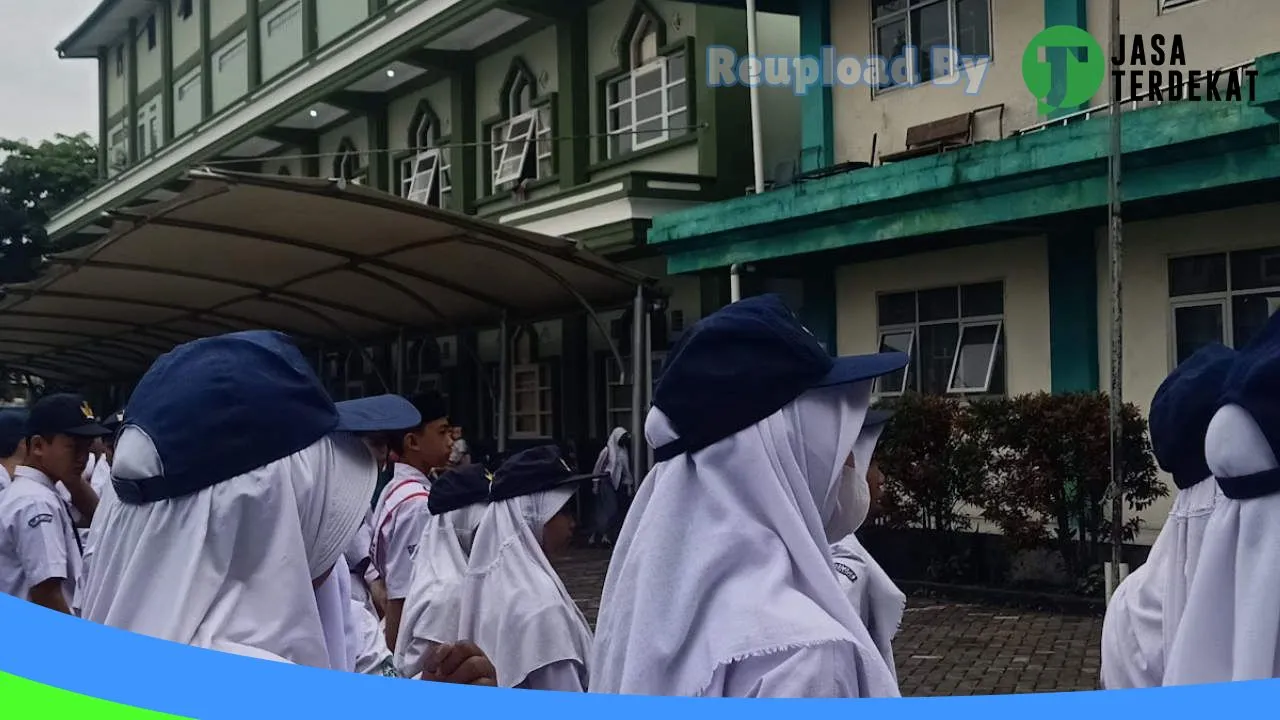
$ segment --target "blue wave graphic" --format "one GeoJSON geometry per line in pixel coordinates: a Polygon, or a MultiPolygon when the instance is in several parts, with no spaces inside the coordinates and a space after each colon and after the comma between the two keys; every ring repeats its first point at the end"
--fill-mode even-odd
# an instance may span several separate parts
{"type": "Polygon", "coordinates": [[[859,702],[858,713],[885,713],[897,720],[931,720],[941,714],[952,720],[990,720],[995,717],[1079,720],[1083,717],[1202,717],[1222,712],[1225,707],[1274,707],[1280,699],[1280,680],[1162,689],[996,696],[881,700],[720,700],[713,710],[699,699],[592,695],[469,687],[332,672],[241,657],[169,643],[76,619],[0,594],[0,671],[86,696],[200,720],[242,720],[246,718],[359,718],[387,712],[424,714],[457,713],[459,717],[531,717],[588,713],[617,719],[662,717],[666,720],[701,717],[708,711],[733,713],[736,720],[778,720],[779,702],[789,703],[785,712],[840,716],[850,711],[849,702],[859,702]]]}

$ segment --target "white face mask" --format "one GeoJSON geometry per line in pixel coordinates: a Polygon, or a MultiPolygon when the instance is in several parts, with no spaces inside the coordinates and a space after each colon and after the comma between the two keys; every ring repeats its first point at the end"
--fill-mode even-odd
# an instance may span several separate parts
{"type": "Polygon", "coordinates": [[[869,485],[866,479],[866,474],[848,466],[843,466],[841,472],[841,477],[837,494],[835,511],[826,529],[829,542],[837,542],[860,528],[868,516],[871,505],[871,495],[869,485]]]}

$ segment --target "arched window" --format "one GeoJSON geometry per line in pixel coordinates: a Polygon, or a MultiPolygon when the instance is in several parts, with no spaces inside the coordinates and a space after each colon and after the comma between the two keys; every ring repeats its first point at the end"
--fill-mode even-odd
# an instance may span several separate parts
{"type": "Polygon", "coordinates": [[[494,190],[525,180],[547,177],[552,174],[552,120],[550,110],[540,99],[537,92],[538,82],[529,67],[517,57],[512,63],[502,88],[500,99],[503,120],[491,127],[492,150],[490,157],[491,182],[494,190]]]}
{"type": "Polygon", "coordinates": [[[447,148],[440,147],[440,121],[428,102],[424,100],[419,103],[410,124],[407,138],[412,154],[401,161],[400,176],[400,190],[402,196],[413,201],[437,207],[447,207],[451,194],[451,166],[447,148]]]}
{"type": "Polygon", "coordinates": [[[607,84],[606,128],[609,135],[609,156],[614,157],[660,144],[687,131],[689,99],[686,56],[683,49],[663,51],[665,40],[665,25],[660,16],[641,1],[634,10],[619,41],[618,56],[622,65],[621,74],[607,84]]]}
{"type": "Polygon", "coordinates": [[[333,177],[353,182],[359,184],[363,178],[364,172],[361,163],[360,153],[353,141],[349,138],[344,137],[340,142],[333,161],[333,177]]]}

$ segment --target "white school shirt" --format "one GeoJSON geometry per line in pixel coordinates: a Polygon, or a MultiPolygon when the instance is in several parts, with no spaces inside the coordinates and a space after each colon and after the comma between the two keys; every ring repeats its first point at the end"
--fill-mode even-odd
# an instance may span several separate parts
{"type": "Polygon", "coordinates": [[[406,598],[411,586],[414,553],[429,515],[428,500],[430,483],[427,477],[417,469],[405,464],[396,463],[392,478],[380,496],[373,513],[373,536],[370,550],[371,564],[386,585],[388,600],[402,600],[406,598]]]}
{"type": "Polygon", "coordinates": [[[39,471],[27,466],[20,466],[15,470],[13,482],[0,497],[0,592],[28,600],[31,588],[50,579],[61,579],[64,595],[69,609],[74,601],[76,584],[81,572],[82,552],[67,507],[59,497],[52,480],[39,471]]]}
{"type": "Polygon", "coordinates": [[[0,491],[2,491],[11,484],[12,479],[7,470],[4,466],[0,465],[0,491]]]}

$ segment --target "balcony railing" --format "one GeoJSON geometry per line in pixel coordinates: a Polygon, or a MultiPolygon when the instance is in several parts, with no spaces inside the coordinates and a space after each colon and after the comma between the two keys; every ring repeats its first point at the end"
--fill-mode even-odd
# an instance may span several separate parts
{"type": "MultiPolygon", "coordinates": [[[[1125,112],[1179,101],[1170,99],[1173,89],[1184,89],[1192,83],[1186,81],[1178,84],[1170,84],[1161,88],[1151,90],[1123,99],[1120,104],[1121,111],[1125,112]]],[[[1104,103],[1071,113],[1055,119],[1038,123],[1014,132],[1014,137],[1040,131],[1052,127],[1064,126],[1071,123],[1087,120],[1096,115],[1107,116],[1110,111],[1110,103],[1104,103]]],[[[1220,72],[1236,75],[1243,88],[1247,78],[1244,72],[1254,67],[1254,60],[1232,66],[1221,68],[1220,72]]],[[[1179,94],[1185,96],[1185,92],[1179,94]]]]}

